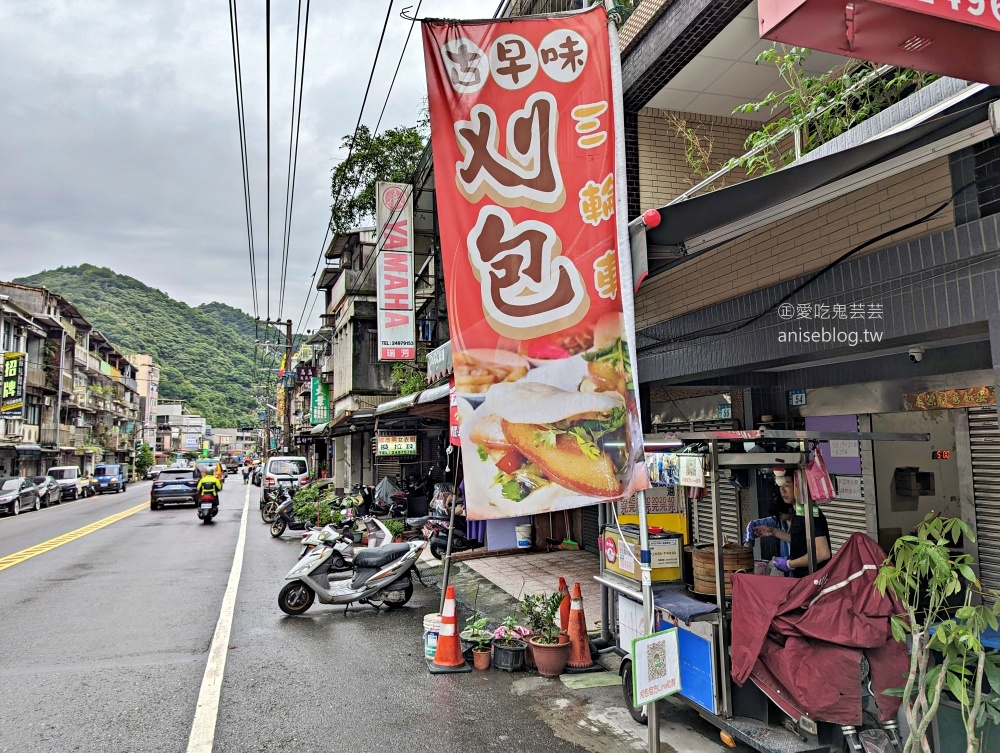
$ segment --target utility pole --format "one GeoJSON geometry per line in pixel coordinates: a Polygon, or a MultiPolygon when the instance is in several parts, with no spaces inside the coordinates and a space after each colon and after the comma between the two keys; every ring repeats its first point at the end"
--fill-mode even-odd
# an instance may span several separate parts
{"type": "Polygon", "coordinates": [[[281,386],[284,391],[283,430],[283,440],[285,452],[289,451],[291,446],[291,408],[290,391],[287,386],[287,372],[291,367],[293,342],[292,333],[292,327],[293,323],[291,319],[284,321],[267,319],[263,320],[258,318],[256,322],[269,326],[285,329],[285,362],[286,376],[281,386]]]}

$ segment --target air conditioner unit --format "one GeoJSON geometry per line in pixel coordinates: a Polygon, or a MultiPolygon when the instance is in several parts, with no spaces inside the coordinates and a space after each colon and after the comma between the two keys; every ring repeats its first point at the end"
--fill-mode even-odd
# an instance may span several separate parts
{"type": "Polygon", "coordinates": [[[81,427],[81,428],[85,426],[84,418],[80,417],[79,417],[74,420],[73,425],[77,427],[81,427]]]}
{"type": "Polygon", "coordinates": [[[51,407],[53,403],[53,400],[51,396],[46,396],[43,400],[45,406],[47,407],[51,407]]]}

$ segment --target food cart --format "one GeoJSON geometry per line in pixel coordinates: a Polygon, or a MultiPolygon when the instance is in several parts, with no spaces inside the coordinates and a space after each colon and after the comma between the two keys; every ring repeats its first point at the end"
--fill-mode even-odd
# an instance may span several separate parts
{"type": "MultiPolygon", "coordinates": [[[[643,565],[640,583],[621,568],[622,531],[613,545],[620,566],[609,567],[610,546],[601,559],[601,573],[594,578],[602,587],[603,613],[615,612],[610,624],[617,626],[615,650],[624,657],[620,670],[626,704],[636,721],[645,722],[647,708],[650,723],[657,725],[655,704],[636,707],[632,698],[632,660],[628,653],[632,638],[662,627],[678,627],[681,689],[677,697],[719,729],[722,741],[731,746],[741,742],[762,753],[823,753],[864,750],[857,728],[831,724],[805,716],[793,717],[779,699],[749,680],[741,688],[732,681],[730,670],[732,599],[726,592],[726,571],[722,511],[719,501],[720,469],[782,468],[797,476],[798,501],[804,509],[809,572],[816,571],[813,547],[813,508],[803,476],[810,444],[832,440],[895,441],[929,441],[927,434],[777,430],[762,428],[758,430],[698,432],[645,436],[647,448],[704,443],[705,492],[711,500],[715,587],[712,599],[692,593],[681,578],[653,584],[649,537],[642,535],[643,565]],[[719,448],[730,443],[761,443],[755,452],[728,452],[719,448]],[[776,451],[767,450],[777,443],[782,446],[776,451]],[[611,593],[617,597],[611,605],[611,593]]],[[[647,534],[645,500],[638,502],[639,533],[647,534]]],[[[624,546],[625,570],[639,560],[634,547],[624,546]]],[[[688,530],[674,532],[690,541],[691,516],[683,517],[688,530]]],[[[650,751],[658,750],[658,731],[650,730],[650,751]]],[[[899,740],[893,723],[885,724],[889,739],[899,740]]],[[[684,487],[678,485],[675,500],[684,498],[684,487]]]]}

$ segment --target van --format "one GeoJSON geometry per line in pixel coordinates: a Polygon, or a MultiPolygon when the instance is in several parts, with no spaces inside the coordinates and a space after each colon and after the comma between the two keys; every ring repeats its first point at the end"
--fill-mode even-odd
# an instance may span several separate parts
{"type": "Polygon", "coordinates": [[[127,485],[127,477],[124,465],[116,464],[99,464],[94,468],[93,476],[96,483],[96,491],[102,494],[106,492],[122,492],[126,491],[127,485]]]}
{"type": "Polygon", "coordinates": [[[310,477],[308,462],[305,457],[297,456],[273,456],[266,461],[262,476],[262,488],[261,506],[275,497],[279,483],[291,483],[295,492],[309,483],[310,477]]]}
{"type": "Polygon", "coordinates": [[[46,473],[54,478],[60,487],[63,499],[71,498],[76,501],[82,495],[81,470],[75,466],[51,467],[46,473]]]}

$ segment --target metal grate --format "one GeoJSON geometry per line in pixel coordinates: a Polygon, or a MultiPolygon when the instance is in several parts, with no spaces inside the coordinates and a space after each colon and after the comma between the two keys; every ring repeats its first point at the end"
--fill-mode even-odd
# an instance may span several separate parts
{"type": "Polygon", "coordinates": [[[971,454],[980,576],[984,589],[1000,592],[1000,429],[998,425],[996,406],[968,409],[971,454]]]}

